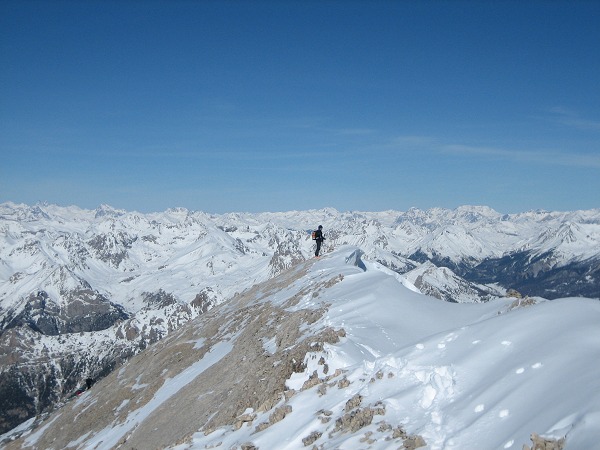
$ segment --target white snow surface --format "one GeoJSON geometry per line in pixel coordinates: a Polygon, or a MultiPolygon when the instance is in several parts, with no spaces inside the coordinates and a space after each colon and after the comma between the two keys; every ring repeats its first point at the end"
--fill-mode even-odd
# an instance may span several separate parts
{"type": "MultiPolygon", "coordinates": [[[[315,430],[323,434],[313,444],[328,449],[386,449],[399,447],[398,442],[384,439],[378,424],[383,420],[391,424],[401,424],[409,433],[422,435],[429,449],[521,449],[533,432],[549,438],[566,437],[567,449],[597,449],[600,433],[600,301],[581,298],[566,298],[514,309],[510,308],[512,299],[501,299],[479,304],[451,304],[420,294],[405,286],[406,280],[377,263],[362,260],[359,248],[346,246],[322,258],[313,264],[308,275],[296,281],[296,290],[322,279],[342,274],[344,279],[317,297],[308,296],[293,308],[315,308],[330,305],[323,319],[310,327],[329,326],[346,330],[346,335],[337,345],[327,344],[321,353],[307,355],[305,373],[291,376],[288,387],[296,388],[316,370],[323,371],[316,362],[322,354],[327,358],[330,373],[342,367],[351,385],[343,389],[329,388],[323,396],[315,387],[297,393],[290,401],[293,411],[281,421],[260,432],[255,432],[255,427],[244,425],[239,429],[223,428],[206,435],[199,429],[190,442],[172,445],[175,449],[236,448],[249,441],[260,449],[305,449],[302,439],[315,430]],[[321,410],[339,412],[354,394],[363,395],[363,404],[383,403],[387,414],[375,417],[372,424],[354,433],[330,433],[335,424],[322,422],[314,412],[321,410]],[[372,440],[367,443],[363,438],[369,430],[372,440]]],[[[231,347],[221,344],[182,375],[168,381],[146,408],[153,408],[184,387],[197,374],[225,355],[231,347]]],[[[147,415],[147,410],[133,408],[124,424],[114,424],[88,440],[84,429],[77,448],[94,448],[97,443],[112,443],[147,415]]],[[[287,296],[276,294],[265,300],[281,304],[287,296]]],[[[254,424],[268,419],[268,412],[259,414],[254,424]]],[[[264,342],[265,349],[272,351],[273,342],[264,342]]]]}

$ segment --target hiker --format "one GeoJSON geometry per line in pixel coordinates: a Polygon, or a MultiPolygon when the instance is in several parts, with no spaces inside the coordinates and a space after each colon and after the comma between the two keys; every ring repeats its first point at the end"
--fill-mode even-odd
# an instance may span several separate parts
{"type": "Polygon", "coordinates": [[[323,226],[319,225],[317,230],[315,230],[314,235],[314,239],[316,242],[316,246],[315,257],[319,257],[319,255],[322,243],[325,239],[322,232],[323,226]]]}

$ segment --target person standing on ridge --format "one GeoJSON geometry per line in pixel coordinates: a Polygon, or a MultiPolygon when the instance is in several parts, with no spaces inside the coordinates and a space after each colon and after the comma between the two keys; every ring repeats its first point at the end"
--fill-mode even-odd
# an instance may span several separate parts
{"type": "Polygon", "coordinates": [[[316,246],[315,257],[319,257],[319,255],[322,243],[325,239],[325,238],[322,231],[323,227],[322,225],[319,225],[317,230],[315,230],[313,234],[313,238],[316,242],[316,246]]]}

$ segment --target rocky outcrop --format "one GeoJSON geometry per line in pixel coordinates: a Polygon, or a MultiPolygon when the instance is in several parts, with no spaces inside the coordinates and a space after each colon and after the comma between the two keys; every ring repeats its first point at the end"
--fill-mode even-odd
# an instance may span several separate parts
{"type": "Polygon", "coordinates": [[[528,444],[523,445],[523,450],[563,450],[565,447],[565,438],[556,439],[552,438],[546,438],[542,437],[535,433],[532,433],[531,438],[532,446],[526,445],[528,444]]]}
{"type": "Polygon", "coordinates": [[[99,259],[116,267],[118,267],[128,256],[128,248],[129,250],[137,239],[137,236],[129,236],[126,232],[121,231],[109,234],[99,234],[90,239],[87,243],[94,253],[99,259]]]}
{"type": "Polygon", "coordinates": [[[16,314],[8,312],[5,316],[1,331],[13,328],[25,326],[43,335],[54,336],[62,334],[98,331],[108,329],[117,322],[128,318],[127,314],[122,307],[111,302],[100,294],[89,289],[79,288],[64,293],[64,298],[68,301],[62,305],[42,290],[32,293],[25,301],[20,311],[16,314]]]}

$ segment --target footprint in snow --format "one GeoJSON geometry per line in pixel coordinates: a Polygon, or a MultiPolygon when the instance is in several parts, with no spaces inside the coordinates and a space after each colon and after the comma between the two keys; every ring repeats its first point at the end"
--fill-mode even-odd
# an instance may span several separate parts
{"type": "Polygon", "coordinates": [[[457,339],[457,337],[458,337],[456,333],[448,333],[444,338],[437,346],[438,349],[443,349],[445,348],[447,343],[451,342],[457,339]]]}
{"type": "Polygon", "coordinates": [[[446,342],[450,342],[456,340],[458,337],[456,333],[449,333],[449,334],[445,336],[444,341],[446,342]]]}
{"type": "MultiPolygon", "coordinates": [[[[542,367],[543,365],[542,363],[538,362],[536,363],[531,365],[530,367],[533,369],[538,369],[542,367]]],[[[522,374],[524,373],[526,369],[523,367],[521,367],[515,370],[516,375],[517,374],[522,374]]]]}

